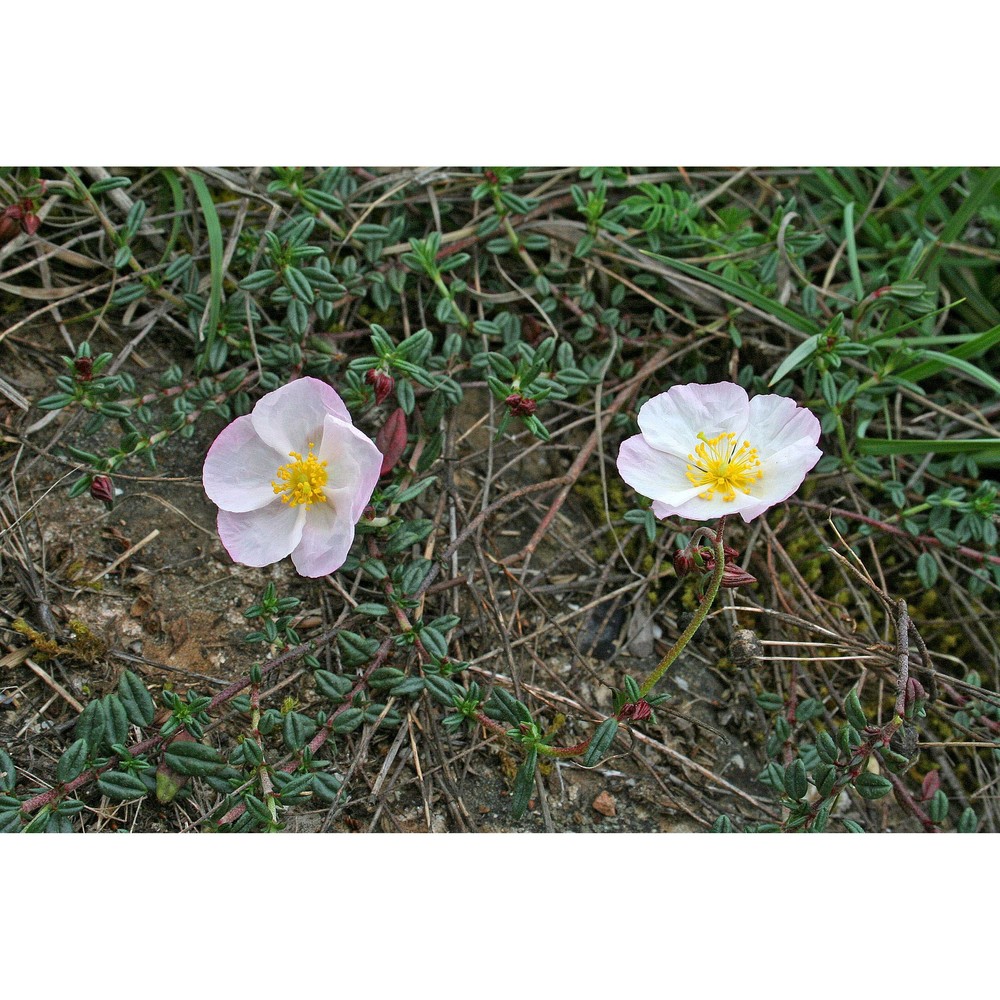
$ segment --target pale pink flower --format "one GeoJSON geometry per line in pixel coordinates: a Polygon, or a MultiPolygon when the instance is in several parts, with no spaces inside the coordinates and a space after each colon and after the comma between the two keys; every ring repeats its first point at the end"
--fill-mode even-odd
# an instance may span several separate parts
{"type": "Polygon", "coordinates": [[[816,445],[820,434],[820,423],[810,411],[797,405],[792,399],[776,395],[760,395],[750,399],[744,389],[730,382],[678,385],[648,400],[640,409],[637,417],[641,433],[622,442],[616,466],[624,481],[651,500],[655,517],[677,516],[703,522],[738,512],[747,523],[794,493],[822,453],[816,445]]]}
{"type": "Polygon", "coordinates": [[[335,390],[318,379],[305,377],[265,394],[256,404],[252,412],[231,422],[212,443],[203,467],[203,485],[210,499],[219,507],[218,530],[223,544],[235,562],[260,568],[290,555],[297,572],[306,577],[319,577],[333,572],[344,564],[354,538],[356,524],[371,497],[380,474],[382,456],[374,443],[353,426],[348,410],[335,390]]]}

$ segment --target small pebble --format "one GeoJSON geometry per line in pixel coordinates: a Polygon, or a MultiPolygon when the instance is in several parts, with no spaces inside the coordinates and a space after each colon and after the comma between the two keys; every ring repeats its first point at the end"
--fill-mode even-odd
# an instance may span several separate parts
{"type": "Polygon", "coordinates": [[[606,817],[614,817],[616,814],[616,800],[605,790],[600,793],[594,800],[591,807],[597,812],[606,817]]]}

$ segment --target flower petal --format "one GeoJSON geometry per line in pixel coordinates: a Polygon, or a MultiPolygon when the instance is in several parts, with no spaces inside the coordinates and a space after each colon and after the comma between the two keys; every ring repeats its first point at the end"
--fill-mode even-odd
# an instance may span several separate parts
{"type": "Polygon", "coordinates": [[[622,479],[642,495],[673,505],[678,505],[702,492],[704,487],[694,487],[686,476],[687,461],[651,447],[643,435],[637,435],[622,441],[617,461],[617,466],[622,479]]]}
{"type": "Polygon", "coordinates": [[[762,460],[799,441],[816,446],[821,431],[820,422],[810,410],[799,406],[790,398],[772,394],[756,396],[750,400],[750,418],[748,433],[762,460]]]}
{"type": "Polygon", "coordinates": [[[341,504],[345,504],[352,524],[356,523],[365,507],[369,502],[381,472],[382,454],[371,440],[349,423],[332,416],[326,416],[324,423],[322,440],[317,453],[318,460],[327,462],[328,485],[323,490],[329,496],[332,491],[342,492],[341,504]]]}
{"type": "MultiPolygon", "coordinates": [[[[739,513],[746,520],[750,519],[745,512],[760,505],[761,501],[752,495],[737,492],[733,500],[725,501],[717,494],[710,499],[704,499],[697,495],[683,502],[674,504],[669,502],[654,500],[652,508],[654,514],[657,518],[674,517],[681,517],[691,520],[700,521],[715,520],[722,516],[739,513]]],[[[762,509],[767,509],[771,502],[766,502],[762,509]]]]}
{"type": "Polygon", "coordinates": [[[294,507],[282,503],[276,497],[273,503],[267,507],[245,512],[219,511],[217,526],[222,543],[234,561],[248,566],[261,567],[275,563],[291,553],[300,542],[308,510],[303,506],[294,507]]]}
{"type": "Polygon", "coordinates": [[[697,436],[701,431],[710,438],[722,433],[735,433],[738,437],[743,435],[750,416],[747,392],[741,387],[729,381],[706,385],[698,384],[674,385],[666,392],[651,398],[640,408],[637,419],[642,435],[651,447],[686,460],[698,442],[697,436]]]}
{"type": "Polygon", "coordinates": [[[761,461],[761,470],[765,475],[754,484],[753,491],[755,502],[745,506],[740,512],[744,520],[748,522],[758,516],[770,507],[785,500],[799,488],[807,472],[814,467],[822,456],[822,451],[807,439],[800,439],[761,461]]]}
{"type": "Polygon", "coordinates": [[[315,578],[332,573],[342,566],[347,557],[355,535],[355,520],[350,517],[350,505],[353,494],[351,488],[327,493],[327,503],[314,505],[306,519],[301,539],[291,554],[292,561],[299,575],[315,578]]]}
{"type": "Polygon", "coordinates": [[[305,455],[310,444],[318,445],[322,435],[325,416],[330,415],[350,424],[350,414],[337,392],[326,383],[310,376],[289,383],[267,394],[258,401],[251,414],[254,428],[262,440],[284,456],[294,451],[305,455]]]}
{"type": "Polygon", "coordinates": [[[255,431],[250,415],[237,418],[222,430],[209,449],[203,468],[203,486],[209,498],[224,511],[241,512],[259,509],[271,503],[275,498],[271,483],[285,458],[261,440],[255,431]]]}

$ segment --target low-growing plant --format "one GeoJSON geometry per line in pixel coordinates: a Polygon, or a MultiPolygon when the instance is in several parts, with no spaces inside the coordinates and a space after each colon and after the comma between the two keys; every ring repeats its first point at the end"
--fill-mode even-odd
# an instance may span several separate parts
{"type": "MultiPolygon", "coordinates": [[[[717,831],[996,829],[988,787],[1000,764],[997,513],[1000,314],[995,303],[1000,170],[963,168],[750,170],[529,169],[492,167],[420,172],[370,169],[10,169],[0,172],[5,371],[13,414],[3,453],[11,471],[0,555],[18,577],[1,599],[11,659],[0,692],[24,723],[0,739],[0,831],[57,831],[130,826],[149,813],[171,829],[280,831],[316,814],[321,827],[404,828],[388,792],[409,786],[425,826],[442,809],[457,828],[474,828],[459,773],[482,772],[503,792],[505,822],[556,828],[547,802],[564,773],[614,778],[609,762],[625,757],[671,775],[680,798],[655,808],[717,831]],[[72,511],[73,546],[174,479],[201,479],[206,492],[181,513],[207,533],[197,564],[222,570],[204,584],[229,608],[239,587],[254,586],[243,635],[221,626],[229,674],[170,674],[171,664],[136,653],[100,610],[137,593],[136,545],[96,568],[43,559],[49,491],[72,511]],[[20,704],[33,683],[55,699],[29,717],[20,704]],[[672,733],[678,718],[701,738],[672,733]]],[[[176,573],[175,560],[161,553],[155,572],[176,573]]]]}

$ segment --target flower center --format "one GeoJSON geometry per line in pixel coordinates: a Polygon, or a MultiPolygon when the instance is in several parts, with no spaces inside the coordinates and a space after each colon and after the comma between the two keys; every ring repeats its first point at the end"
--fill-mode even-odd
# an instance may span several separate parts
{"type": "Polygon", "coordinates": [[[282,502],[295,506],[303,504],[308,508],[315,502],[325,502],[326,498],[322,490],[327,481],[326,462],[320,462],[313,453],[313,443],[309,443],[309,454],[305,459],[299,452],[290,452],[289,456],[295,460],[277,469],[277,480],[271,482],[274,494],[281,494],[282,502]]]}
{"type": "Polygon", "coordinates": [[[693,454],[688,455],[687,477],[694,486],[706,486],[705,491],[698,494],[701,499],[711,500],[716,491],[721,492],[723,501],[728,502],[734,500],[737,490],[748,495],[753,481],[763,478],[757,449],[753,448],[747,439],[740,446],[734,433],[723,433],[710,439],[703,432],[699,432],[700,443],[693,454]]]}

